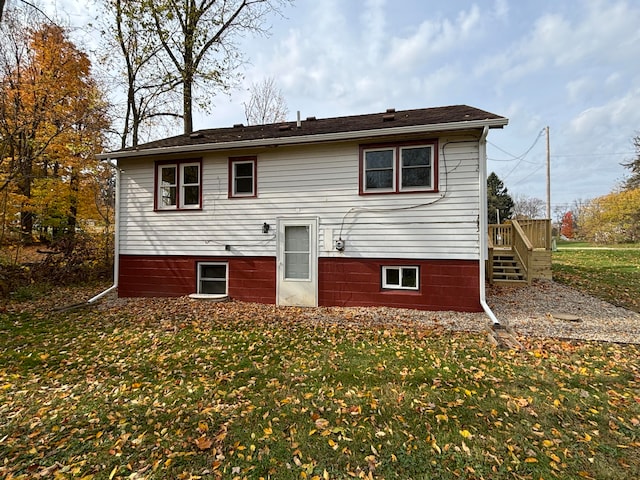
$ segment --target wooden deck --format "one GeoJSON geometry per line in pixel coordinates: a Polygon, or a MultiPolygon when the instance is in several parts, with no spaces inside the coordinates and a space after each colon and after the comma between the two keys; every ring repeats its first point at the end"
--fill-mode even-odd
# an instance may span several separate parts
{"type": "Polygon", "coordinates": [[[512,220],[508,223],[497,225],[489,225],[488,238],[488,247],[487,278],[490,283],[519,284],[529,285],[533,279],[552,279],[551,262],[551,220],[544,219],[542,220],[512,220]]]}

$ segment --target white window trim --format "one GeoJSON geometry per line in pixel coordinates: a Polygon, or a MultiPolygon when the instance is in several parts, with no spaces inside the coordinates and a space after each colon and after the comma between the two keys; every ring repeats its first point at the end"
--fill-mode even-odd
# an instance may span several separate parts
{"type": "Polygon", "coordinates": [[[393,266],[382,266],[382,289],[403,290],[410,290],[414,291],[419,290],[420,286],[419,266],[404,266],[406,265],[398,266],[393,266]],[[402,286],[403,270],[407,270],[410,269],[416,271],[416,286],[412,287],[402,286]],[[391,284],[387,284],[387,277],[386,272],[391,269],[399,271],[399,285],[391,284]]]}
{"type": "Polygon", "coordinates": [[[169,188],[173,187],[176,188],[176,200],[179,195],[178,190],[178,171],[177,164],[161,164],[157,166],[157,208],[164,210],[176,209],[178,205],[164,205],[163,200],[163,194],[164,188],[169,188]],[[175,169],[176,173],[175,183],[173,184],[164,185],[163,180],[163,169],[175,169]]]}
{"type": "MultiPolygon", "coordinates": [[[[382,147],[378,148],[370,148],[364,149],[362,154],[363,156],[362,180],[363,192],[375,192],[377,193],[396,192],[396,180],[397,176],[396,172],[397,158],[397,147],[382,147]],[[393,156],[392,165],[392,184],[391,188],[367,188],[367,173],[368,171],[366,163],[366,155],[370,152],[378,152],[381,151],[391,151],[393,156]]],[[[381,169],[372,169],[375,170],[383,170],[381,169]]]]}
{"type": "MultiPolygon", "coordinates": [[[[418,144],[418,145],[399,146],[399,153],[397,162],[399,170],[399,191],[403,192],[422,191],[434,191],[434,146],[430,144],[426,144],[422,145],[418,144]],[[430,152],[429,164],[430,172],[429,186],[416,186],[404,187],[402,180],[403,176],[402,175],[404,168],[402,164],[402,151],[408,149],[416,149],[419,148],[429,148],[430,152]]],[[[407,167],[411,169],[416,167],[407,167]]]]}
{"type": "Polygon", "coordinates": [[[202,208],[202,162],[194,161],[182,163],[181,162],[169,163],[158,163],[156,166],[156,183],[155,187],[156,191],[156,210],[190,210],[194,209],[198,210],[202,208]],[[176,168],[176,183],[168,186],[176,188],[176,205],[164,205],[162,193],[163,192],[162,171],[167,168],[176,168]],[[198,193],[198,203],[193,205],[185,205],[184,200],[185,196],[184,189],[189,186],[196,186],[199,188],[198,193]],[[184,168],[191,166],[198,166],[198,178],[197,183],[183,183],[184,173],[184,168]]]}
{"type": "MultiPolygon", "coordinates": [[[[249,160],[231,160],[232,165],[231,169],[232,173],[232,197],[255,197],[256,195],[255,188],[256,190],[256,172],[257,164],[256,160],[253,159],[249,160]],[[251,193],[241,192],[237,192],[236,187],[236,179],[238,178],[236,174],[236,165],[241,164],[252,164],[252,172],[251,183],[252,189],[251,193]]],[[[249,178],[247,177],[239,177],[242,178],[249,178]]]]}
{"type": "Polygon", "coordinates": [[[228,296],[229,271],[229,267],[227,262],[197,262],[197,276],[196,293],[199,295],[224,296],[228,296]],[[223,279],[218,278],[214,278],[202,277],[201,272],[201,267],[205,266],[225,266],[225,275],[224,279],[225,283],[225,290],[224,294],[206,294],[201,292],[200,290],[201,280],[214,280],[219,281],[223,279]]]}
{"type": "Polygon", "coordinates": [[[180,169],[179,167],[180,175],[178,181],[180,188],[180,194],[178,200],[180,210],[181,209],[197,209],[201,208],[200,202],[201,202],[201,167],[199,162],[190,162],[188,163],[180,163],[180,169]],[[187,205],[183,202],[186,196],[184,192],[186,187],[190,187],[191,186],[198,186],[198,203],[193,205],[187,205]],[[195,166],[198,167],[198,177],[196,183],[185,183],[181,180],[185,178],[184,171],[185,167],[195,166]]]}

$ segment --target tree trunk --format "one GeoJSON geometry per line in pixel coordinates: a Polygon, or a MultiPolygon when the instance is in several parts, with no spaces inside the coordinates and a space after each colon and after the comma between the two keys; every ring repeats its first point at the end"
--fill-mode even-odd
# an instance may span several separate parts
{"type": "Polygon", "coordinates": [[[186,77],[183,82],[183,101],[184,123],[184,133],[189,134],[193,132],[192,102],[192,79],[186,77]]]}
{"type": "MultiPolygon", "coordinates": [[[[19,164],[19,175],[17,181],[18,193],[29,201],[31,198],[31,189],[33,169],[33,162],[30,150],[27,145],[27,141],[24,137],[20,139],[23,143],[23,147],[19,149],[21,153],[18,160],[19,164]]],[[[33,214],[29,209],[25,209],[25,202],[23,201],[20,213],[20,221],[21,239],[24,244],[32,244],[32,235],[34,220],[33,214]]]]}

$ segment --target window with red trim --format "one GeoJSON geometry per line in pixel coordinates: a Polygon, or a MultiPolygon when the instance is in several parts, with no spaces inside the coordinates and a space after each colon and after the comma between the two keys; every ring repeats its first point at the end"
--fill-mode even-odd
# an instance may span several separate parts
{"type": "Polygon", "coordinates": [[[160,210],[201,209],[202,178],[201,171],[201,161],[192,161],[164,162],[158,162],[156,165],[156,182],[155,209],[160,210]]]}
{"type": "Polygon", "coordinates": [[[360,194],[419,192],[437,192],[437,142],[433,141],[407,143],[366,145],[360,146],[360,194]]]}

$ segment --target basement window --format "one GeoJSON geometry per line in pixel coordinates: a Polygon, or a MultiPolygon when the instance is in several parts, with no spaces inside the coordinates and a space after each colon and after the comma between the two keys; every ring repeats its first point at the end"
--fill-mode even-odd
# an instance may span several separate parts
{"type": "Polygon", "coordinates": [[[197,263],[197,294],[218,295],[227,295],[228,289],[228,267],[227,263],[205,263],[197,263]]]}
{"type": "Polygon", "coordinates": [[[413,290],[419,290],[419,267],[415,266],[382,266],[382,288],[385,289],[413,290]]]}

